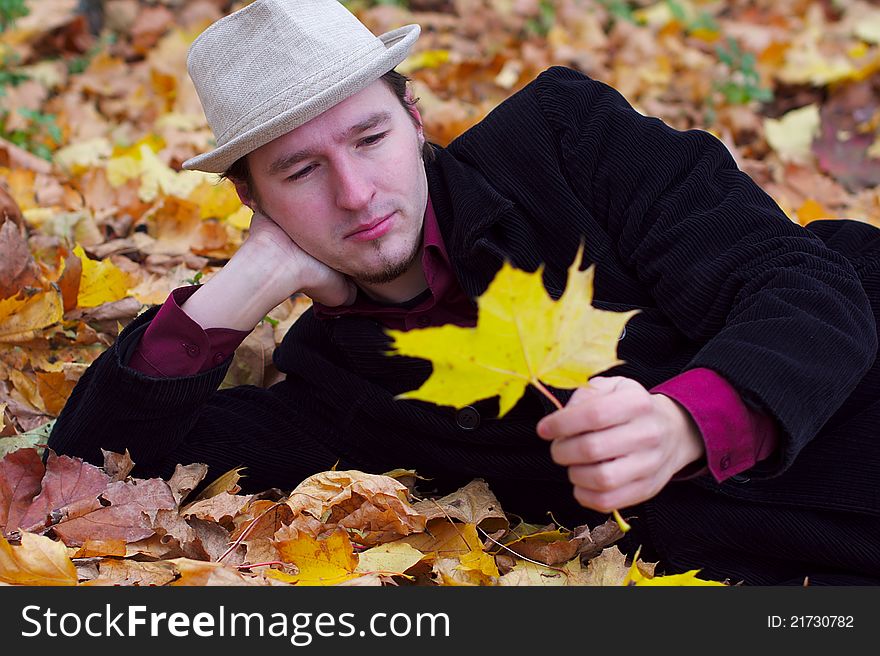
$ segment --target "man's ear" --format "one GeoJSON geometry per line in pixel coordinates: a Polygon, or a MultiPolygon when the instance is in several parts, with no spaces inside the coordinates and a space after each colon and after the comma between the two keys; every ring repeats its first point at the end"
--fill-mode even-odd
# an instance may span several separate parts
{"type": "Polygon", "coordinates": [[[407,108],[413,119],[416,126],[420,144],[424,144],[425,138],[423,128],[423,122],[416,104],[411,87],[407,86],[405,97],[407,108]]]}
{"type": "Polygon", "coordinates": [[[244,205],[255,211],[255,207],[256,203],[253,198],[248,183],[244,181],[234,181],[235,190],[239,198],[244,205]]]}

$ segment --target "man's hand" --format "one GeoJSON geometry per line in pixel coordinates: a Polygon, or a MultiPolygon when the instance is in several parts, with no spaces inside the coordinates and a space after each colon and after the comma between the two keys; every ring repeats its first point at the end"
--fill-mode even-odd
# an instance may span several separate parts
{"type": "Polygon", "coordinates": [[[243,258],[259,260],[279,274],[276,278],[277,295],[283,299],[300,290],[313,300],[328,306],[344,305],[353,302],[356,291],[354,283],[342,274],[319,261],[301,249],[284,231],[280,226],[262,213],[255,211],[251,221],[248,238],[241,247],[243,258]]]}
{"type": "Polygon", "coordinates": [[[181,307],[195,321],[203,328],[221,327],[250,331],[270,311],[294,293],[302,291],[314,300],[329,306],[349,304],[355,300],[356,288],[353,282],[344,275],[320,262],[301,249],[279,225],[256,210],[251,221],[248,237],[227,264],[194,293],[181,307]]]}
{"type": "Polygon", "coordinates": [[[705,448],[700,432],[690,415],[676,402],[661,394],[651,394],[637,381],[623,377],[598,377],[590,380],[589,385],[576,390],[566,406],[542,419],[537,426],[538,436],[551,441],[551,456],[555,462],[568,468],[568,476],[574,487],[574,496],[581,505],[603,512],[631,506],[655,496],[681,468],[703,456],[705,448]]]}

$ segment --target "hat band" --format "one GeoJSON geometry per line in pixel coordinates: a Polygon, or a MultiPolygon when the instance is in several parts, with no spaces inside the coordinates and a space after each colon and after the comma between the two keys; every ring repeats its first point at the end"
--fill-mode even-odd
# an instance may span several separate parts
{"type": "Polygon", "coordinates": [[[216,143],[221,146],[236,136],[244,133],[265,121],[264,116],[268,110],[278,106],[280,96],[306,98],[312,97],[316,91],[326,88],[324,81],[339,72],[348,69],[374,52],[383,54],[388,51],[386,47],[379,39],[358,50],[345,59],[334,62],[315,72],[306,80],[300,80],[274,94],[248,111],[228,127],[217,139],[216,143]]]}

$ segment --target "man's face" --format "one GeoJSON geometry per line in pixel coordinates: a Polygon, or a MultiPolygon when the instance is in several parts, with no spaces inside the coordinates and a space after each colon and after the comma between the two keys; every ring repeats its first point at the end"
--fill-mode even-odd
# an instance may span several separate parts
{"type": "Polygon", "coordinates": [[[410,115],[383,81],[378,81],[303,125],[250,153],[247,158],[252,180],[251,195],[262,212],[279,224],[302,249],[320,261],[362,283],[386,284],[420,263],[421,230],[427,198],[427,184],[421,154],[422,134],[410,115]]]}

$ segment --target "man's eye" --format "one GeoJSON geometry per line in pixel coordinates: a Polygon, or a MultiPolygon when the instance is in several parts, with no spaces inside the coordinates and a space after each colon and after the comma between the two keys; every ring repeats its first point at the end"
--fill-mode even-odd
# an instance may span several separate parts
{"type": "Polygon", "coordinates": [[[377,143],[387,136],[388,132],[384,132],[368,136],[362,139],[361,143],[365,145],[373,145],[377,143]]]}
{"type": "Polygon", "coordinates": [[[300,170],[288,177],[288,180],[297,180],[301,179],[310,173],[314,169],[314,165],[310,165],[300,170]]]}

